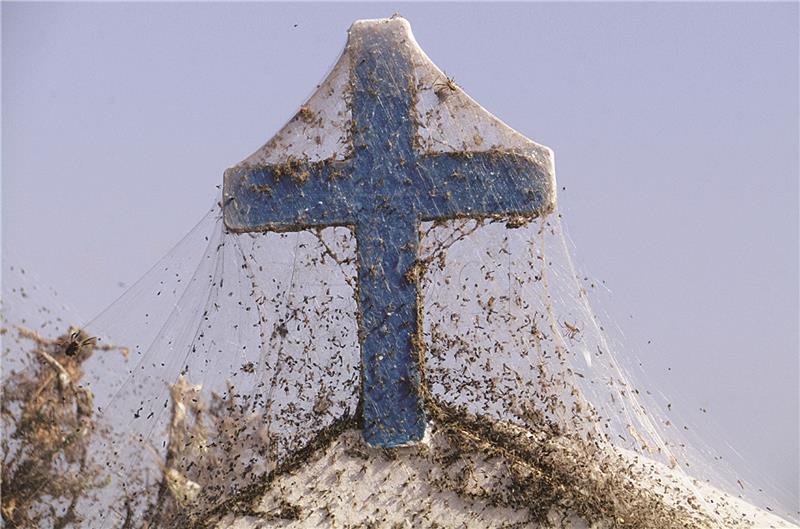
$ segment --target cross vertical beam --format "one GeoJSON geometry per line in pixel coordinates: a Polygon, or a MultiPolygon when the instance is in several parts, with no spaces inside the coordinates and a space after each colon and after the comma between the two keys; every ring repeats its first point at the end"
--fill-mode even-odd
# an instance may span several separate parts
{"type": "Polygon", "coordinates": [[[351,109],[355,126],[353,138],[355,177],[364,187],[356,235],[358,245],[359,305],[362,317],[361,329],[362,337],[363,430],[366,441],[375,446],[398,446],[422,440],[425,432],[426,422],[420,395],[420,354],[413,339],[417,331],[417,284],[406,279],[406,272],[414,266],[417,255],[418,239],[416,209],[406,188],[415,185],[408,170],[415,157],[413,146],[415,127],[412,117],[414,112],[413,79],[409,55],[403,47],[397,45],[402,36],[396,27],[380,32],[359,32],[353,46],[353,85],[351,109]]]}

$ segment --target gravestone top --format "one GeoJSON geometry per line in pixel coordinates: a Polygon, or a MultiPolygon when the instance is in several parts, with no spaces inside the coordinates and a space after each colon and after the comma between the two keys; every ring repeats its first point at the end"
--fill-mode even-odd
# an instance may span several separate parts
{"type": "Polygon", "coordinates": [[[396,16],[389,19],[356,21],[351,27],[344,53],[315,93],[266,145],[225,173],[223,201],[225,226],[233,232],[292,231],[331,226],[346,226],[353,230],[357,241],[359,332],[362,360],[362,426],[365,439],[374,446],[395,447],[422,441],[426,431],[422,363],[420,268],[418,256],[420,222],[464,218],[508,218],[512,227],[548,213],[555,207],[555,183],[552,151],[527,139],[484,110],[430,61],[417,44],[405,19],[396,16]]]}

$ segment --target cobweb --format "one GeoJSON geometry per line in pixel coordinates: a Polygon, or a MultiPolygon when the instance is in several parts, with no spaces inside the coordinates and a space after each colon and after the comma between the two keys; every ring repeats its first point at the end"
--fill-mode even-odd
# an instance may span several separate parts
{"type": "MultiPolygon", "coordinates": [[[[795,520],[798,513],[726,465],[731,458],[723,437],[696,441],[656,397],[656,388],[636,386],[629,372],[636,362],[608,331],[614,320],[598,318],[590,303],[599,285],[575,270],[557,208],[534,218],[467,218],[421,223],[414,278],[419,290],[421,396],[430,426],[427,441],[411,448],[377,449],[360,440],[362,393],[356,242],[352,229],[343,226],[278,232],[233,233],[225,226],[222,196],[187,236],[105,312],[83,326],[58,316],[57,304],[19,269],[5,271],[3,298],[3,418],[2,518],[4,527],[83,528],[230,527],[237,515],[280,526],[388,526],[398,502],[359,502],[371,506],[365,516],[336,521],[337,477],[321,490],[305,487],[302,507],[282,480],[317,466],[321,454],[344,448],[320,474],[342,476],[346,457],[364,462],[346,487],[372,495],[397,494],[408,485],[369,473],[369,468],[392,468],[409,476],[420,460],[428,470],[414,475],[428,486],[417,505],[407,501],[402,514],[416,527],[447,526],[433,504],[441,492],[473,526],[502,526],[507,518],[485,518],[500,507],[522,527],[567,527],[572,519],[593,527],[647,528],[792,527],[766,509],[795,520]],[[277,505],[264,512],[257,499],[277,495],[277,505]]],[[[419,51],[405,23],[386,21],[413,65],[418,148],[435,153],[492,152],[504,145],[544,166],[552,163],[550,151],[526,139],[483,110],[419,51]]],[[[353,39],[321,87],[288,125],[244,164],[283,164],[286,171],[345,160],[350,154],[349,56],[353,39]]],[[[353,25],[366,33],[378,22],[353,25]]],[[[349,504],[344,517],[365,508],[349,504]]],[[[309,176],[291,175],[301,186],[309,176]]]]}
{"type": "MultiPolygon", "coordinates": [[[[286,233],[232,234],[225,229],[217,206],[138,283],[76,336],[58,337],[67,324],[50,316],[50,307],[37,305],[20,312],[7,307],[31,295],[19,285],[4,294],[6,312],[20,321],[6,321],[4,356],[4,520],[8,527],[178,527],[211,524],[237,499],[302,455],[310,458],[308,447],[358,425],[360,388],[355,249],[353,232],[341,227],[286,233]],[[61,488],[32,477],[23,491],[7,484],[5,476],[32,467],[24,445],[42,446],[43,429],[25,421],[27,403],[15,401],[28,361],[37,364],[44,374],[65,369],[67,381],[28,379],[37,389],[71,394],[78,413],[73,425],[83,441],[51,442],[49,479],[65,481],[61,488]],[[81,409],[81,396],[90,397],[92,410],[81,409]],[[67,452],[80,446],[80,458],[67,452]],[[10,492],[17,504],[5,502],[10,492]]],[[[770,500],[725,468],[709,448],[692,449],[664,409],[648,407],[647,392],[633,385],[625,369],[625,353],[610,342],[588,303],[596,284],[576,275],[556,212],[520,226],[499,220],[459,220],[422,224],[420,257],[425,349],[423,364],[425,396],[437,445],[444,438],[453,461],[477,450],[506,460],[518,492],[501,500],[542,520],[555,509],[619,527],[750,527],[754,521],[739,514],[739,496],[764,507],[770,500]],[[527,464],[524,471],[509,462],[522,456],[527,464]]],[[[51,410],[49,417],[70,422],[51,410]]],[[[458,479],[448,485],[459,492],[458,479]]]]}

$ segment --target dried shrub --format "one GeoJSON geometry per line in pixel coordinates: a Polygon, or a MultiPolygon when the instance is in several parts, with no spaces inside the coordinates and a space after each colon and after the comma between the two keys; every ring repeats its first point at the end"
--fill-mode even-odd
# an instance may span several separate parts
{"type": "Polygon", "coordinates": [[[45,339],[35,332],[24,328],[6,328],[3,333],[16,332],[20,339],[29,341],[31,345],[26,369],[11,373],[4,380],[1,410],[4,435],[2,439],[2,518],[9,527],[51,527],[55,529],[77,525],[82,521],[77,509],[80,503],[91,502],[104,484],[104,471],[90,449],[91,437],[104,435],[96,424],[91,388],[82,384],[83,364],[98,350],[110,351],[113,347],[99,345],[84,332],[75,328],[55,340],[45,339]]]}

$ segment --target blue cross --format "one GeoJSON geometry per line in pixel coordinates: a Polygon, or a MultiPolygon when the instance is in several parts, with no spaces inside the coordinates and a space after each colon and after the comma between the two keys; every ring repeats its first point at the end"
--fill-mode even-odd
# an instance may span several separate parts
{"type": "Polygon", "coordinates": [[[416,124],[414,79],[411,52],[403,25],[390,22],[360,31],[355,39],[351,28],[349,49],[351,57],[351,153],[346,160],[315,162],[293,160],[286,164],[251,167],[240,165],[228,170],[224,178],[225,223],[234,232],[299,230],[314,227],[349,226],[357,240],[359,333],[362,359],[362,423],[364,439],[373,446],[394,447],[421,441],[427,426],[421,390],[421,365],[424,357],[420,309],[422,301],[415,266],[418,254],[420,221],[458,218],[535,217],[552,209],[553,188],[545,166],[523,153],[495,149],[487,152],[420,153],[415,148],[416,124]]]}

